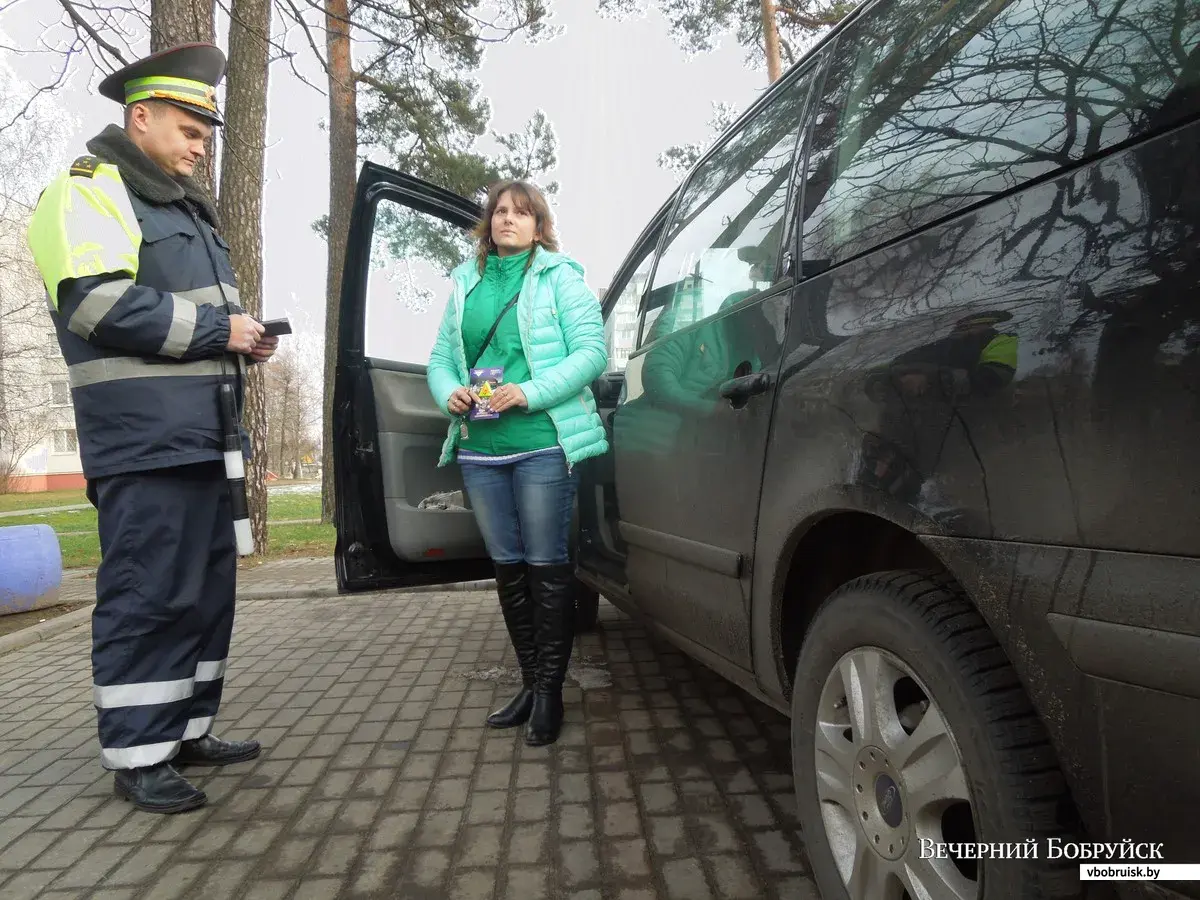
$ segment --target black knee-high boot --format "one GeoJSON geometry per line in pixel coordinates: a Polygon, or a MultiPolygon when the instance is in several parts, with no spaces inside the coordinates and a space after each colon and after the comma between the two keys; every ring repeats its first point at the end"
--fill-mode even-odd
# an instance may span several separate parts
{"type": "Polygon", "coordinates": [[[526,723],[533,705],[533,690],[537,668],[537,646],[535,636],[534,602],[531,596],[526,563],[522,562],[513,564],[495,564],[500,605],[522,674],[523,686],[509,702],[488,716],[487,725],[496,728],[510,728],[526,723]]]}
{"type": "Polygon", "coordinates": [[[537,654],[537,673],[532,710],[525,740],[530,747],[554,743],[558,738],[563,718],[562,690],[574,641],[574,601],[571,590],[574,576],[574,566],[569,564],[546,566],[529,566],[530,581],[535,607],[537,654]]]}

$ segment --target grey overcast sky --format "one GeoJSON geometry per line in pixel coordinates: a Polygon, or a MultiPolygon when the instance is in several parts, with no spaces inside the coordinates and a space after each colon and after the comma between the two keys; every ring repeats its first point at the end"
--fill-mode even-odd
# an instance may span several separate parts
{"type": "MultiPolygon", "coordinates": [[[[561,183],[556,213],[564,250],[584,264],[593,291],[605,287],[635,237],[676,185],[673,176],[657,167],[657,154],[671,144],[706,139],[713,101],[727,101],[744,110],[766,87],[766,73],[745,68],[743,51],[729,35],[719,50],[688,60],[671,37],[666,21],[654,10],[639,19],[615,21],[598,17],[593,0],[556,0],[553,23],[565,27],[565,34],[533,47],[519,39],[489,48],[478,78],[492,105],[492,130],[515,131],[540,107],[549,115],[559,137],[559,166],[550,176],[561,183]]],[[[326,211],[328,198],[327,140],[320,126],[327,115],[327,98],[301,83],[282,62],[271,72],[264,222],[264,316],[289,315],[301,330],[319,333],[323,320],[326,252],[324,242],[312,232],[311,223],[326,211]]],[[[74,144],[62,152],[66,161],[85,150],[84,141],[119,116],[119,108],[90,91],[99,80],[85,60],[58,100],[79,121],[74,144]]],[[[61,9],[53,0],[22,0],[0,16],[0,29],[14,46],[31,48],[60,17],[61,9]]],[[[46,55],[19,56],[2,51],[18,77],[35,84],[45,83],[55,60],[46,55]]],[[[425,321],[387,355],[421,362],[435,322],[425,321]]],[[[436,307],[421,318],[435,318],[449,286],[426,275],[420,280],[437,294],[436,307]]],[[[313,83],[323,84],[318,65],[309,58],[301,68],[313,83]]],[[[293,33],[289,45],[299,49],[303,38],[293,33]]],[[[400,326],[389,308],[383,319],[400,326]]],[[[148,52],[148,38],[135,48],[148,52]]]]}

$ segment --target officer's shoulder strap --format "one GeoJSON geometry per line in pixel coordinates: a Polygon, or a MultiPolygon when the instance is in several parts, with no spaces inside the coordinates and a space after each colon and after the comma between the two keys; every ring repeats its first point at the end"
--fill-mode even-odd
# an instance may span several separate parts
{"type": "Polygon", "coordinates": [[[101,162],[97,156],[85,155],[77,158],[72,164],[69,171],[70,175],[90,178],[94,176],[97,168],[101,162]]]}

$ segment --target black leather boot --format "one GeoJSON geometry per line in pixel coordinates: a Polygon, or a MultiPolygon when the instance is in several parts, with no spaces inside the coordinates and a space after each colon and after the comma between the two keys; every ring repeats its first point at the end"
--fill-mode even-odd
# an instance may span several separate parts
{"type": "Polygon", "coordinates": [[[533,704],[533,688],[537,665],[537,650],[534,627],[534,605],[531,597],[526,563],[522,562],[513,564],[495,564],[500,605],[522,674],[523,686],[508,703],[488,716],[487,724],[493,728],[504,729],[521,725],[528,720],[533,704]]]}
{"type": "Polygon", "coordinates": [[[167,814],[179,813],[198,808],[207,802],[206,794],[192,785],[178,773],[170,763],[165,762],[149,767],[121,770],[115,772],[114,785],[115,795],[131,802],[139,809],[151,812],[167,814]]]}
{"type": "Polygon", "coordinates": [[[209,734],[201,738],[182,742],[180,749],[173,761],[175,765],[206,766],[220,766],[248,761],[259,756],[261,749],[259,742],[251,740],[226,742],[209,734]]]}
{"type": "Polygon", "coordinates": [[[571,593],[575,567],[571,564],[548,566],[530,566],[530,578],[535,607],[538,665],[533,704],[525,740],[528,746],[541,746],[555,742],[558,738],[563,718],[562,690],[574,641],[574,599],[571,593]]]}

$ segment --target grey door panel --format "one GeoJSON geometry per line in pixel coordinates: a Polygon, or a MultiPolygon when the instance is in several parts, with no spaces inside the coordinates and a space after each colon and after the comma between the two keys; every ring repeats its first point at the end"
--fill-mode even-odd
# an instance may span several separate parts
{"type": "Polygon", "coordinates": [[[373,368],[371,378],[374,393],[385,507],[390,542],[395,553],[405,561],[471,559],[486,555],[482,537],[466,497],[459,468],[455,463],[439,469],[437,465],[450,420],[433,404],[424,375],[373,368]],[[435,495],[456,492],[461,507],[448,509],[420,509],[420,502],[435,495]]]}
{"type": "Polygon", "coordinates": [[[380,433],[391,432],[417,433],[437,436],[439,449],[446,435],[449,422],[448,417],[436,407],[430,394],[424,373],[398,371],[392,368],[373,367],[371,371],[372,386],[376,404],[377,426],[380,433]]]}

